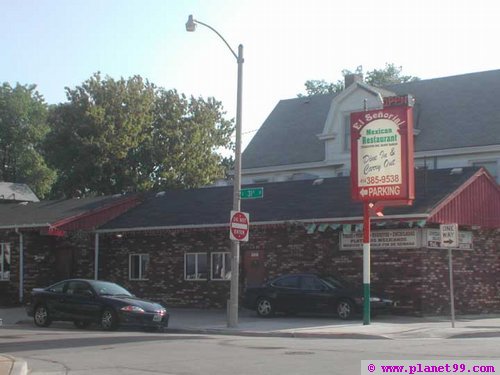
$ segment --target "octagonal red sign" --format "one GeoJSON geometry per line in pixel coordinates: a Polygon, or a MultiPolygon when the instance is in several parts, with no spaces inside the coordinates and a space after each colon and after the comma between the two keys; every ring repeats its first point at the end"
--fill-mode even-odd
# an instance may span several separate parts
{"type": "Polygon", "coordinates": [[[230,239],[237,241],[248,241],[249,235],[249,214],[244,212],[235,211],[231,211],[230,228],[230,239]]]}

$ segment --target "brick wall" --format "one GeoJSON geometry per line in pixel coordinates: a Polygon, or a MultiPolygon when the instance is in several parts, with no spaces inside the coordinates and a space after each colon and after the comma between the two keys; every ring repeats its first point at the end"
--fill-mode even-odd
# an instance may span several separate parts
{"type": "MultiPolygon", "coordinates": [[[[73,236],[64,238],[40,235],[38,231],[23,231],[24,265],[24,302],[28,298],[32,288],[48,286],[67,277],[93,277],[93,236],[86,234],[77,238],[73,236]]],[[[19,235],[12,231],[2,231],[0,235],[0,242],[9,242],[11,246],[11,273],[9,281],[0,281],[0,306],[20,304],[19,297],[19,235]]]]}
{"type": "MultiPolygon", "coordinates": [[[[184,253],[192,252],[230,251],[227,230],[127,233],[118,239],[115,235],[101,235],[100,277],[123,284],[135,294],[163,302],[171,306],[224,307],[229,296],[229,281],[184,281],[184,253]],[[151,265],[148,281],[130,281],[128,276],[129,258],[130,253],[146,253],[150,255],[151,265]]],[[[362,251],[339,251],[339,233],[331,230],[306,234],[303,226],[284,226],[252,228],[250,242],[241,244],[241,261],[246,251],[262,250],[266,253],[264,263],[268,279],[285,273],[300,272],[330,273],[340,275],[347,280],[362,285],[362,251]]],[[[373,250],[371,256],[371,284],[373,290],[382,290],[401,303],[398,312],[414,314],[449,314],[448,260],[446,251],[425,249],[400,250],[373,250]]],[[[500,230],[474,232],[474,251],[454,251],[454,265],[456,305],[457,314],[473,313],[500,312],[499,282],[500,260],[499,256],[500,230]]],[[[245,286],[245,272],[242,266],[240,286],[245,286]]]]}
{"type": "MultiPolygon", "coordinates": [[[[99,278],[120,283],[135,294],[165,303],[169,306],[214,307],[224,308],[229,297],[229,281],[184,281],[184,255],[188,252],[228,252],[230,247],[227,230],[191,230],[187,231],[175,231],[126,233],[121,237],[111,234],[100,234],[99,278]],[[129,280],[129,256],[132,252],[149,254],[151,260],[148,280],[136,281],[129,280]]],[[[336,274],[354,283],[362,284],[362,251],[340,251],[339,246],[339,232],[329,230],[308,235],[302,226],[287,225],[271,227],[252,227],[250,242],[241,244],[241,262],[246,252],[259,250],[265,252],[264,265],[267,278],[293,272],[311,272],[336,274]]],[[[373,250],[371,256],[371,281],[373,290],[382,290],[400,302],[399,312],[414,314],[449,314],[449,284],[447,251],[426,249],[401,250],[373,250]]],[[[474,231],[474,251],[453,251],[454,267],[455,303],[457,314],[474,313],[500,313],[500,230],[474,231]]],[[[67,277],[94,278],[94,235],[89,233],[74,233],[67,237],[61,238],[40,235],[36,231],[24,234],[25,262],[25,297],[33,287],[46,286],[67,277]]],[[[0,305],[18,303],[19,271],[19,236],[12,232],[2,232],[0,240],[11,242],[12,254],[11,281],[0,283],[0,305]]],[[[245,286],[245,269],[242,265],[240,287],[245,286]]]]}

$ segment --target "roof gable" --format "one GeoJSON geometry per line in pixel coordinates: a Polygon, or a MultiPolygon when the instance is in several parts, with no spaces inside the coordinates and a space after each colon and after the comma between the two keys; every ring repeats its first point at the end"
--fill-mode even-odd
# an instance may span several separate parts
{"type": "MultiPolygon", "coordinates": [[[[500,148],[500,111],[496,110],[500,94],[500,70],[483,72],[397,84],[374,90],[380,91],[384,97],[389,91],[399,95],[410,94],[415,98],[414,115],[416,132],[415,145],[415,152],[495,145],[500,148]]],[[[242,168],[247,169],[325,161],[325,143],[316,136],[324,133],[332,101],[342,94],[319,95],[306,98],[298,98],[280,101],[271,113],[245,150],[242,156],[242,168]]],[[[360,111],[364,103],[359,103],[360,111]]]]}
{"type": "Polygon", "coordinates": [[[91,229],[108,221],[129,209],[139,203],[138,197],[134,195],[126,196],[110,196],[76,199],[70,199],[51,201],[44,201],[33,203],[12,203],[0,205],[0,229],[28,228],[45,229],[61,235],[63,231],[70,230],[86,230],[91,229]]]}

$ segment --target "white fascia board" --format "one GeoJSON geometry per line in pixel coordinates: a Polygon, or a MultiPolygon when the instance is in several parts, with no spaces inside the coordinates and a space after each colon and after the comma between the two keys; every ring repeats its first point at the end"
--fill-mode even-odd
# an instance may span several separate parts
{"type": "Polygon", "coordinates": [[[344,165],[346,163],[340,162],[330,162],[320,161],[318,162],[304,163],[274,166],[253,168],[248,168],[242,169],[242,175],[248,175],[273,172],[289,171],[294,170],[315,168],[328,167],[339,167],[344,165]]]}
{"type": "MultiPolygon", "coordinates": [[[[133,232],[150,231],[173,230],[204,229],[229,228],[229,223],[212,224],[180,225],[165,226],[145,227],[103,229],[95,230],[94,233],[104,234],[105,233],[120,233],[133,232]]],[[[300,223],[304,224],[309,223],[334,223],[357,222],[363,222],[363,216],[356,216],[354,217],[328,218],[315,218],[295,220],[294,219],[286,220],[252,222],[250,222],[250,226],[254,226],[277,225],[291,223],[300,223]]],[[[422,220],[426,219],[430,216],[427,214],[412,214],[408,215],[391,215],[380,217],[372,217],[371,221],[385,221],[393,219],[396,220],[416,220],[414,219],[422,220]]]]}

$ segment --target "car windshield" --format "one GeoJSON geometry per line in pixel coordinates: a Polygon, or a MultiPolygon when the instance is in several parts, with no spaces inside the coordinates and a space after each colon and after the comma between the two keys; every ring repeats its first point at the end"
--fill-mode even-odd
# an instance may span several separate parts
{"type": "Polygon", "coordinates": [[[92,284],[98,295],[110,295],[115,296],[117,295],[132,296],[132,294],[122,287],[116,284],[108,282],[98,281],[96,281],[92,283],[92,284]]]}

